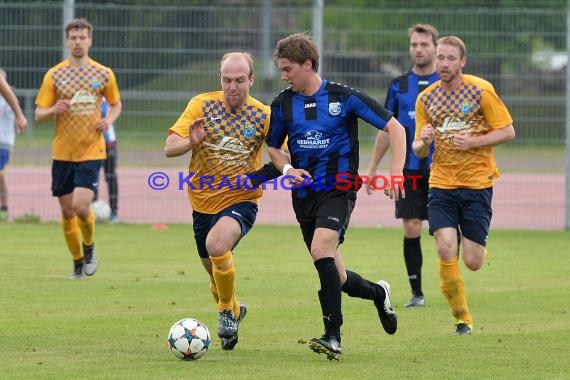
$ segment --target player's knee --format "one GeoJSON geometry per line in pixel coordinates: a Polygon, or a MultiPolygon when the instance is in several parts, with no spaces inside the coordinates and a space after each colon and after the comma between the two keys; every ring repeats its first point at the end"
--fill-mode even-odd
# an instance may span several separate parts
{"type": "Polygon", "coordinates": [[[448,260],[457,255],[457,246],[451,243],[439,242],[438,241],[437,250],[437,251],[439,258],[444,260],[448,260]]]}
{"type": "Polygon", "coordinates": [[[467,255],[463,254],[463,260],[465,265],[468,269],[472,271],[476,271],[480,269],[483,265],[484,261],[484,257],[481,255],[467,255]]]}
{"type": "Polygon", "coordinates": [[[313,245],[310,250],[311,254],[311,255],[315,261],[326,257],[332,257],[331,252],[324,247],[317,245],[313,245]]]}
{"type": "Polygon", "coordinates": [[[85,204],[79,203],[73,205],[73,211],[75,215],[77,215],[80,219],[84,220],[88,218],[91,212],[91,209],[89,204],[85,204]]]}
{"type": "Polygon", "coordinates": [[[422,228],[422,221],[419,219],[405,219],[403,223],[403,225],[405,237],[410,238],[415,238],[421,236],[422,228]]]}
{"type": "Polygon", "coordinates": [[[465,262],[466,267],[472,271],[476,271],[480,269],[482,267],[482,263],[472,262],[465,262]]]}
{"type": "Polygon", "coordinates": [[[206,248],[208,252],[209,256],[217,257],[221,256],[225,253],[227,252],[227,247],[225,247],[225,245],[218,241],[210,241],[206,243],[206,248]]]}

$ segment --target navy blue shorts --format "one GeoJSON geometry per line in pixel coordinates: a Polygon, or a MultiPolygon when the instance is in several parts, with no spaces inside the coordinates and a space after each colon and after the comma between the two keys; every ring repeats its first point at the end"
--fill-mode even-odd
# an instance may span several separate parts
{"type": "Polygon", "coordinates": [[[459,227],[462,235],[466,238],[486,247],[486,245],[492,214],[491,204],[493,191],[492,187],[484,189],[467,189],[463,188],[455,189],[448,189],[430,188],[428,198],[429,222],[429,231],[432,236],[434,232],[441,228],[450,227],[455,228],[459,227]]]}
{"type": "Polygon", "coordinates": [[[228,207],[216,214],[207,214],[193,211],[193,223],[194,237],[197,245],[198,253],[201,258],[208,258],[209,256],[206,247],[206,239],[208,234],[215,224],[221,217],[226,216],[233,218],[241,225],[241,233],[240,237],[232,249],[239,243],[239,240],[245,236],[253,226],[255,222],[258,210],[257,204],[253,202],[241,202],[228,207]]]}
{"type": "Polygon", "coordinates": [[[343,244],[344,236],[349,224],[351,215],[355,205],[356,196],[354,191],[333,191],[317,192],[305,198],[293,199],[293,207],[306,245],[310,253],[314,233],[316,228],[327,228],[337,231],[339,238],[339,244],[343,244]]]}
{"type": "Polygon", "coordinates": [[[10,151],[7,149],[1,149],[0,147],[0,172],[8,165],[10,158],[10,151]]]}
{"type": "Polygon", "coordinates": [[[102,160],[91,160],[78,162],[74,162],[54,160],[52,166],[52,195],[58,197],[72,193],[76,187],[80,187],[87,188],[95,192],[98,187],[99,172],[102,164],[102,160]]]}

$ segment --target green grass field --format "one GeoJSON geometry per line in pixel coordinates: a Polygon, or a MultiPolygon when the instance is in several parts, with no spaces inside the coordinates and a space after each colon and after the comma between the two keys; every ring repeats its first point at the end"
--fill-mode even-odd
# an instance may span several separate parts
{"type": "Polygon", "coordinates": [[[0,311],[0,377],[12,379],[185,379],[317,379],[322,378],[345,379],[566,379],[570,377],[569,341],[570,263],[570,236],[569,232],[491,231],[488,262],[480,272],[469,272],[462,266],[475,325],[473,337],[452,337],[453,321],[438,286],[438,270],[432,238],[424,235],[424,288],[428,306],[410,311],[402,306],[410,295],[401,252],[401,230],[350,228],[343,250],[347,267],[374,281],[382,278],[391,282],[395,307],[399,317],[399,331],[390,337],[381,330],[372,302],[344,297],[343,356],[340,362],[331,362],[307,349],[306,341],[323,333],[317,296],[318,278],[296,227],[256,226],[236,250],[238,295],[250,309],[240,329],[240,342],[233,352],[222,351],[217,336],[217,312],[197,256],[190,225],[172,225],[165,231],[156,231],[148,225],[100,225],[97,230],[97,248],[101,266],[94,277],[75,282],[67,279],[72,263],[58,224],[1,224],[0,229],[0,311]],[[166,348],[166,335],[173,321],[190,316],[205,322],[214,336],[210,351],[198,361],[186,362],[176,359],[166,348]]]}

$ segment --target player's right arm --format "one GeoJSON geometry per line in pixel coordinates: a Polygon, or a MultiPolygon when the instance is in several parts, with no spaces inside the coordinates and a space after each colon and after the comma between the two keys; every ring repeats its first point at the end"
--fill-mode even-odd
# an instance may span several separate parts
{"type": "Polygon", "coordinates": [[[412,144],[412,148],[417,156],[420,158],[424,158],[428,156],[429,152],[429,146],[433,143],[435,136],[435,131],[431,123],[423,126],[420,130],[416,129],[416,138],[412,144]],[[417,135],[419,131],[419,136],[417,135]]]}
{"type": "Polygon", "coordinates": [[[268,147],[267,152],[275,168],[279,171],[284,175],[289,177],[296,185],[300,185],[306,181],[305,178],[312,178],[309,172],[303,169],[299,169],[295,168],[291,165],[290,159],[290,155],[282,149],[274,147],[268,147]]]}
{"type": "Polygon", "coordinates": [[[39,123],[49,121],[55,116],[68,110],[71,106],[70,100],[64,99],[57,99],[55,86],[51,77],[51,69],[44,77],[43,81],[38,93],[36,100],[35,121],[39,123]]]}
{"type": "Polygon", "coordinates": [[[166,157],[177,157],[185,154],[191,150],[203,140],[206,134],[204,129],[205,117],[195,119],[191,122],[188,128],[188,137],[181,136],[175,133],[172,133],[167,137],[165,145],[165,153],[166,157]]]}
{"type": "MultiPolygon", "coordinates": [[[[375,177],[377,174],[377,168],[380,162],[389,148],[390,140],[388,133],[381,130],[379,130],[377,134],[371,160],[368,171],[368,177],[371,178],[375,177]]],[[[370,182],[365,185],[367,194],[370,195],[374,192],[370,182]]]]}
{"type": "Polygon", "coordinates": [[[60,99],[51,107],[45,108],[37,105],[35,112],[35,121],[40,123],[48,121],[52,119],[56,115],[64,112],[68,110],[71,106],[70,100],[60,99]]]}
{"type": "Polygon", "coordinates": [[[168,130],[169,135],[166,140],[165,145],[165,153],[166,157],[176,157],[181,156],[190,151],[203,140],[206,134],[204,128],[206,121],[202,111],[202,102],[199,97],[195,97],[190,100],[185,109],[176,122],[168,130]]]}
{"type": "Polygon", "coordinates": [[[305,178],[312,178],[309,172],[303,169],[295,169],[291,163],[291,158],[292,152],[287,152],[282,149],[287,138],[286,123],[278,98],[272,102],[271,109],[270,128],[266,137],[266,142],[268,146],[267,152],[275,168],[284,175],[289,177],[290,180],[298,185],[304,182],[305,178]]]}
{"type": "Polygon", "coordinates": [[[430,146],[433,142],[435,138],[435,131],[432,125],[430,124],[426,113],[424,103],[420,100],[424,97],[420,96],[416,101],[415,112],[416,123],[415,134],[415,138],[412,144],[412,148],[417,157],[424,158],[428,156],[430,146]]]}

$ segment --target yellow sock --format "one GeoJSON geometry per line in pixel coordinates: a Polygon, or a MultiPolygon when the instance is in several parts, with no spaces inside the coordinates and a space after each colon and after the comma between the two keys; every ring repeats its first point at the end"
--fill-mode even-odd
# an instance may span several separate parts
{"type": "Polygon", "coordinates": [[[236,318],[239,318],[239,306],[235,300],[235,270],[232,258],[232,253],[229,251],[219,257],[214,257],[210,256],[213,265],[212,268],[215,282],[219,299],[218,304],[218,309],[220,312],[228,309],[232,309],[236,318]]]}
{"type": "Polygon", "coordinates": [[[68,220],[62,217],[61,222],[63,229],[65,238],[68,248],[72,255],[74,260],[80,260],[83,256],[81,244],[81,232],[78,223],[78,218],[74,217],[68,220]]]}
{"type": "Polygon", "coordinates": [[[442,293],[447,300],[452,310],[452,313],[456,320],[462,320],[464,324],[472,325],[472,318],[467,305],[467,301],[464,284],[464,281],[460,273],[457,259],[456,257],[449,260],[439,260],[440,274],[440,288],[442,293]]]}
{"type": "Polygon", "coordinates": [[[84,220],[79,219],[79,227],[81,231],[83,238],[83,243],[88,246],[92,246],[94,241],[95,223],[95,218],[94,214],[92,210],[90,210],[89,216],[84,220]]]}
{"type": "Polygon", "coordinates": [[[218,293],[217,288],[215,284],[211,279],[209,284],[210,290],[216,303],[216,305],[219,301],[218,293]]]}

